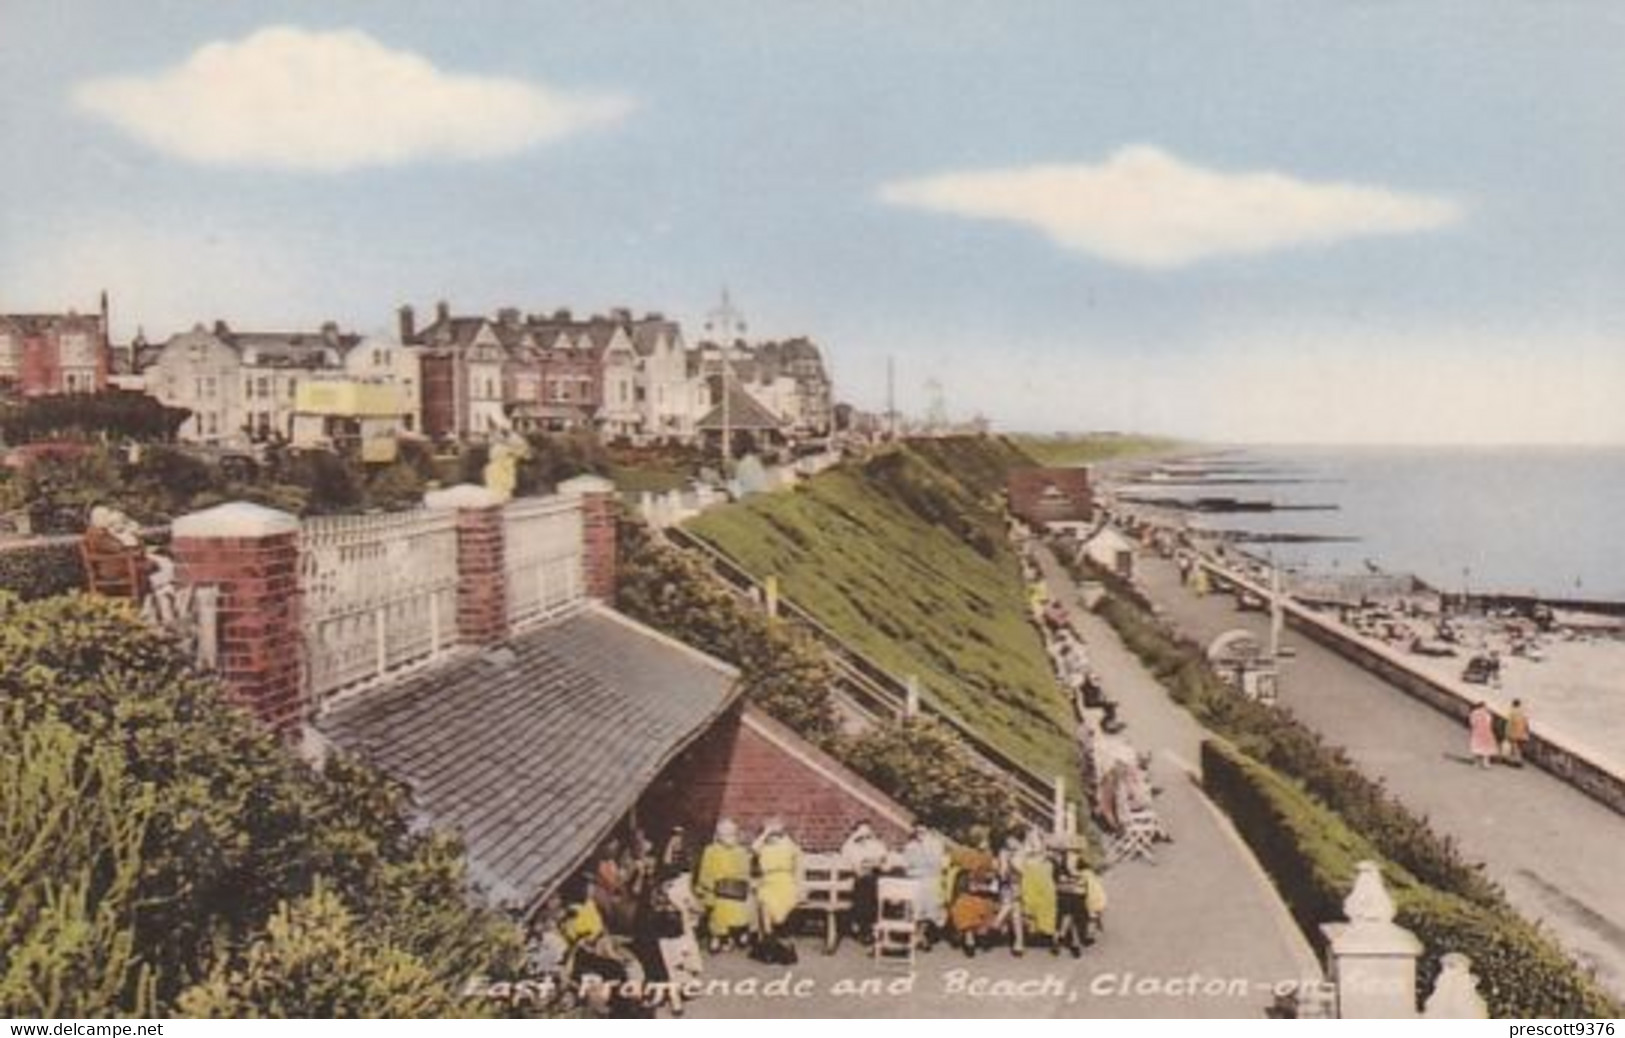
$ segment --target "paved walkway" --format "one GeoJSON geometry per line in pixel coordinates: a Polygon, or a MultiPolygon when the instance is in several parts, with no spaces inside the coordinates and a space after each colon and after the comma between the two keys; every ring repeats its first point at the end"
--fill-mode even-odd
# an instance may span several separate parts
{"type": "MultiPolygon", "coordinates": [[[[1477,769],[1467,760],[1466,728],[1289,628],[1283,642],[1296,649],[1296,657],[1282,662],[1280,703],[1333,742],[1344,746],[1367,774],[1382,779],[1406,804],[1429,819],[1435,829],[1454,838],[1469,860],[1481,861],[1522,914],[1547,926],[1581,962],[1595,969],[1600,982],[1617,997],[1625,997],[1625,872],[1618,863],[1625,846],[1625,818],[1534,767],[1477,769]]],[[[1263,634],[1269,625],[1265,614],[1237,612],[1231,596],[1196,597],[1182,586],[1172,562],[1143,556],[1136,559],[1140,580],[1150,595],[1186,633],[1204,642],[1226,630],[1242,627],[1263,634]]]]}
{"type": "Polygon", "coordinates": [[[1129,723],[1124,736],[1153,756],[1152,775],[1163,791],[1156,803],[1176,842],[1158,845],[1156,863],[1125,862],[1104,874],[1109,897],[1105,933],[1079,960],[1035,948],[1018,960],[1002,947],[970,959],[944,946],[920,957],[913,979],[881,971],[849,942],[834,956],[822,956],[814,939],[799,942],[800,963],[790,969],[763,966],[736,955],[713,959],[708,976],[733,988],[698,1000],[689,1010],[692,1017],[807,1015],[845,1017],[1261,1017],[1272,1004],[1276,987],[1321,974],[1311,951],[1290,920],[1267,879],[1227,820],[1206,800],[1189,775],[1203,731],[1173,703],[1107,627],[1084,609],[1066,575],[1046,556],[1041,559],[1051,590],[1071,607],[1105,688],[1123,705],[1119,716],[1129,723]],[[747,994],[737,987],[751,980],[747,994]]]}

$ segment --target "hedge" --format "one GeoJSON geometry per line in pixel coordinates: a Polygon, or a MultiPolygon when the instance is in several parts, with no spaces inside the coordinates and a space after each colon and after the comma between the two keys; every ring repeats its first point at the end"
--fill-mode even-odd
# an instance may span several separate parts
{"type": "Polygon", "coordinates": [[[0,549],[0,590],[10,591],[26,602],[84,589],[86,581],[77,541],[36,543],[0,549]]]}
{"type": "Polygon", "coordinates": [[[1416,934],[1425,948],[1418,966],[1418,993],[1431,991],[1443,955],[1455,951],[1469,956],[1492,1015],[1501,1018],[1619,1017],[1621,1009],[1546,936],[1502,903],[1488,906],[1430,886],[1384,856],[1331,809],[1297,783],[1225,741],[1208,739],[1202,746],[1203,787],[1232,819],[1272,878],[1301,928],[1318,947],[1325,947],[1319,924],[1339,919],[1359,860],[1377,861],[1397,906],[1396,922],[1416,934]]]}
{"type": "Polygon", "coordinates": [[[1382,785],[1359,771],[1343,749],[1332,745],[1282,707],[1263,704],[1238,694],[1216,674],[1198,645],[1171,632],[1144,609],[1109,587],[1097,608],[1127,646],[1148,667],[1176,701],[1182,704],[1207,728],[1227,738],[1252,755],[1304,783],[1309,790],[1341,815],[1383,854],[1429,884],[1489,907],[1505,904],[1501,890],[1461,856],[1454,841],[1435,832],[1382,785]]]}

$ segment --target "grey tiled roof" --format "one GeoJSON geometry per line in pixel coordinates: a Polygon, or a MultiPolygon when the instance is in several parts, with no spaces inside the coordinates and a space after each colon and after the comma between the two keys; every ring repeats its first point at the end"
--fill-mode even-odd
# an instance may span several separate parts
{"type": "Polygon", "coordinates": [[[408,785],[417,808],[431,826],[456,833],[465,841],[472,876],[493,903],[528,909],[578,866],[672,757],[708,727],[738,693],[734,670],[643,628],[605,608],[593,608],[522,634],[496,649],[470,654],[339,703],[315,724],[332,742],[408,785]]]}

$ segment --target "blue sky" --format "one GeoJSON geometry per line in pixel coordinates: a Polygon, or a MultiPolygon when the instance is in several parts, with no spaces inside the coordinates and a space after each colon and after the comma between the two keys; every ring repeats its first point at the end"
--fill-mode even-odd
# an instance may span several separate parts
{"type": "Polygon", "coordinates": [[[335,319],[362,330],[387,328],[400,302],[478,312],[499,306],[662,309],[696,325],[725,283],[762,335],[811,334],[829,349],[843,395],[872,407],[883,401],[886,356],[896,357],[900,404],[923,409],[927,379],[940,380],[952,413],[986,412],[1004,428],[1137,428],[1222,440],[1432,442],[1625,442],[1625,61],[1625,7],[1595,2],[907,2],[243,3],[4,0],[0,15],[0,311],[87,307],[109,287],[118,334],[166,335],[201,319],[277,328],[335,319]]]}

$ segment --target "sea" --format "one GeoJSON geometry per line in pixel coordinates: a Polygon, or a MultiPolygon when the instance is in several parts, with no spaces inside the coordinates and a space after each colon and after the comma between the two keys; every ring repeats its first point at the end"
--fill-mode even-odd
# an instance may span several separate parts
{"type": "Polygon", "coordinates": [[[1148,484],[1139,489],[1180,497],[1228,497],[1293,506],[1329,506],[1323,509],[1193,514],[1192,525],[1263,535],[1304,535],[1337,540],[1258,543],[1249,548],[1286,566],[1316,572],[1389,572],[1414,574],[1441,591],[1537,595],[1557,599],[1625,602],[1625,447],[1542,447],[1479,448],[1309,447],[1254,447],[1205,456],[1204,462],[1223,471],[1199,486],[1148,484]]]}

